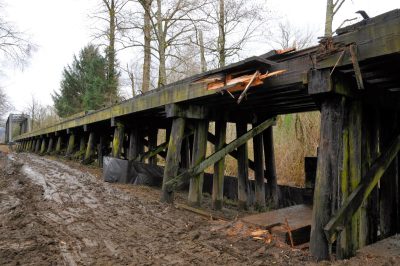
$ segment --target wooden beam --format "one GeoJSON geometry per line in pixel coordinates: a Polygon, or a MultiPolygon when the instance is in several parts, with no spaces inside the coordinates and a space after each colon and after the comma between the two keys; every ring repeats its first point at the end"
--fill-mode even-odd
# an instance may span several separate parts
{"type": "Polygon", "coordinates": [[[53,149],[54,137],[50,136],[49,139],[49,141],[47,149],[47,153],[49,154],[51,153],[53,149]]]}
{"type": "Polygon", "coordinates": [[[326,225],[324,229],[326,237],[331,244],[336,240],[338,234],[351,219],[353,215],[360,207],[364,200],[366,200],[371,192],[378,183],[380,179],[400,151],[400,135],[398,135],[383,153],[376,160],[370,169],[362,179],[358,186],[345,201],[342,206],[334,216],[326,225]]]}
{"type": "Polygon", "coordinates": [[[179,117],[193,119],[206,119],[208,115],[208,111],[209,109],[205,106],[196,105],[190,104],[186,105],[182,104],[169,104],[165,106],[166,117],[168,118],[179,117]]]}
{"type": "Polygon", "coordinates": [[[94,131],[91,131],[89,134],[89,136],[86,148],[85,156],[83,162],[86,164],[91,163],[93,159],[94,153],[94,143],[95,135],[94,131]]]}
{"type": "Polygon", "coordinates": [[[179,167],[179,161],[182,143],[184,134],[185,124],[185,118],[174,118],[172,125],[172,128],[168,144],[168,149],[165,167],[164,170],[161,201],[164,202],[172,203],[174,199],[173,190],[168,184],[178,173],[179,167]]]}
{"type": "MultiPolygon", "coordinates": [[[[264,169],[263,143],[262,133],[253,137],[253,147],[255,167],[255,208],[260,211],[264,210],[266,206],[265,195],[264,169]]],[[[253,128],[257,126],[253,125],[253,128]]]]}
{"type": "Polygon", "coordinates": [[[267,199],[273,207],[278,207],[278,193],[276,168],[275,159],[274,145],[273,136],[273,127],[268,127],[263,134],[264,153],[265,157],[265,161],[266,173],[265,175],[267,179],[267,185],[266,189],[267,199]]]}
{"type": "Polygon", "coordinates": [[[246,143],[248,140],[261,133],[267,128],[275,123],[275,118],[272,118],[265,121],[256,127],[247,132],[230,143],[225,147],[221,150],[217,151],[202,161],[180,175],[167,182],[166,185],[171,192],[181,185],[187,180],[199,174],[204,171],[208,167],[213,165],[238,147],[246,143]]]}
{"type": "Polygon", "coordinates": [[[57,138],[56,148],[55,149],[55,153],[58,154],[61,152],[62,138],[60,134],[57,138]]]}
{"type": "Polygon", "coordinates": [[[123,125],[120,121],[116,122],[116,126],[114,132],[113,142],[112,147],[112,156],[115,158],[120,158],[121,156],[122,151],[123,147],[124,137],[125,133],[124,124],[123,125]]]}
{"type": "Polygon", "coordinates": [[[333,214],[332,203],[337,201],[337,195],[339,170],[339,166],[342,144],[342,129],[345,107],[345,98],[341,96],[334,96],[322,102],[321,109],[321,120],[320,139],[315,188],[314,193],[312,221],[310,241],[310,250],[312,255],[319,260],[328,259],[330,254],[329,249],[329,244],[325,236],[323,228],[329,220],[333,214]]]}
{"type": "MultiPolygon", "coordinates": [[[[151,128],[150,130],[149,128],[148,140],[149,146],[148,144],[148,149],[150,150],[154,150],[157,146],[158,129],[156,128],[151,128]]],[[[157,165],[157,156],[155,155],[153,155],[149,157],[149,164],[153,165],[157,165]]]]}
{"type": "MultiPolygon", "coordinates": [[[[195,120],[195,127],[193,147],[193,156],[191,164],[192,167],[200,164],[205,159],[207,146],[208,121],[204,120],[195,120]]],[[[195,206],[200,206],[202,199],[202,194],[204,178],[204,168],[202,171],[198,171],[190,180],[188,198],[188,204],[195,206]]]]}
{"type": "MultiPolygon", "coordinates": [[[[238,175],[238,208],[243,210],[247,210],[249,205],[253,202],[252,197],[253,196],[250,189],[249,180],[249,173],[248,171],[249,167],[248,150],[248,146],[246,141],[244,144],[240,145],[237,149],[238,159],[237,157],[238,175]]],[[[236,124],[236,136],[240,136],[244,135],[247,131],[247,123],[243,121],[238,121],[236,124]]]]}
{"type": "Polygon", "coordinates": [[[168,142],[165,142],[150,150],[146,152],[137,158],[142,162],[145,162],[143,161],[149,158],[154,157],[162,152],[167,149],[168,145],[168,142]]]}
{"type": "Polygon", "coordinates": [[[73,152],[75,148],[75,134],[74,132],[70,132],[68,143],[67,149],[66,152],[66,156],[70,156],[73,152]]]}
{"type": "MultiPolygon", "coordinates": [[[[223,193],[225,162],[225,156],[214,165],[213,183],[212,192],[212,205],[213,209],[220,210],[222,209],[223,201],[223,193]]],[[[226,144],[226,134],[227,124],[225,120],[221,119],[215,122],[215,129],[216,137],[215,150],[221,150],[226,144]]]]}

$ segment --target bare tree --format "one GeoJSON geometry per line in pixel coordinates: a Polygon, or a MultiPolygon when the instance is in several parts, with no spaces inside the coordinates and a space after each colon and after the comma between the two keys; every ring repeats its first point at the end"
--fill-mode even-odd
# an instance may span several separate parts
{"type": "Polygon", "coordinates": [[[0,87],[0,122],[3,122],[4,117],[12,108],[12,106],[10,102],[8,97],[4,91],[3,88],[0,87]]]}
{"type": "Polygon", "coordinates": [[[109,101],[114,102],[112,98],[118,96],[118,78],[117,61],[116,57],[117,51],[117,45],[121,40],[120,33],[120,29],[123,28],[125,7],[129,0],[99,0],[98,11],[92,16],[97,22],[101,22],[99,26],[96,26],[96,31],[94,35],[94,39],[100,40],[101,44],[106,46],[105,50],[107,62],[107,76],[111,93],[109,101]]]}
{"type": "Polygon", "coordinates": [[[308,47],[312,45],[316,40],[316,33],[308,28],[303,29],[299,29],[290,24],[290,22],[287,21],[278,23],[278,25],[275,36],[272,39],[274,48],[281,49],[295,48],[296,49],[303,49],[308,47]]]}
{"type": "Polygon", "coordinates": [[[325,27],[325,37],[331,37],[333,33],[332,28],[333,21],[334,17],[339,10],[342,6],[346,0],[327,0],[326,16],[325,27]]]}
{"type": "Polygon", "coordinates": [[[0,11],[2,15],[0,18],[0,55],[3,59],[12,61],[16,66],[22,67],[26,64],[32,53],[36,48],[36,47],[29,39],[26,33],[19,31],[16,26],[5,19],[4,16],[5,11],[4,4],[0,0],[0,11]]]}
{"type": "Polygon", "coordinates": [[[217,59],[218,63],[218,67],[223,67],[231,57],[238,56],[248,42],[254,39],[258,35],[262,35],[261,28],[265,29],[265,24],[267,20],[268,16],[264,6],[264,2],[241,0],[212,0],[211,4],[202,6],[201,11],[207,19],[201,20],[207,29],[208,37],[205,45],[207,52],[213,54],[217,59]],[[218,33],[211,30],[218,24],[218,33]]]}

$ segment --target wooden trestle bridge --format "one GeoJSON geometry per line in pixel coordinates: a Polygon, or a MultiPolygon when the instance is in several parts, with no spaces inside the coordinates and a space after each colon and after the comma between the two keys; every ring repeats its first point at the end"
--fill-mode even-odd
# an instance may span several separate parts
{"type": "Polygon", "coordinates": [[[45,153],[84,154],[84,161],[89,162],[97,158],[101,165],[103,155],[132,160],[141,159],[150,164],[157,164],[156,156],[163,156],[165,160],[161,201],[172,202],[174,190],[181,184],[190,180],[188,200],[190,204],[201,204],[203,175],[206,168],[214,165],[212,200],[215,208],[221,208],[223,200],[224,158],[228,155],[234,156],[238,163],[238,199],[240,207],[246,208],[250,203],[262,208],[268,202],[276,204],[276,181],[272,129],[276,115],[319,110],[321,114],[321,127],[316,180],[314,195],[310,250],[319,259],[326,259],[335,251],[340,259],[353,255],[358,248],[400,231],[399,177],[400,117],[400,10],[395,10],[338,30],[333,38],[321,39],[319,46],[299,51],[274,51],[180,81],[135,97],[108,108],[76,115],[51,126],[20,135],[16,138],[18,150],[45,153]],[[237,139],[226,145],[226,122],[236,123],[237,139]],[[255,171],[255,191],[250,191],[248,175],[249,166],[255,171]],[[249,160],[247,143],[252,138],[254,143],[254,161],[249,160]],[[167,137],[164,143],[157,143],[157,135],[160,129],[165,129],[167,137]],[[215,152],[206,158],[207,140],[215,144],[215,152]],[[215,121],[215,134],[208,133],[209,121],[215,121]]]}

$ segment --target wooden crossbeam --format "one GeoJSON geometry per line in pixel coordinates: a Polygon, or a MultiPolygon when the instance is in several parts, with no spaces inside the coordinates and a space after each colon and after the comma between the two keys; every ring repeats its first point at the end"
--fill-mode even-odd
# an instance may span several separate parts
{"type": "MultiPolygon", "coordinates": [[[[208,133],[208,137],[207,135],[208,140],[211,144],[215,145],[216,141],[216,136],[213,134],[209,132],[208,133]]],[[[231,156],[235,159],[237,160],[238,158],[238,153],[236,149],[229,153],[230,157],[231,156]]],[[[248,158],[249,168],[254,171],[255,167],[254,161],[248,158]]],[[[224,143],[223,147],[225,147],[229,144],[225,143],[224,143]]]]}
{"type": "Polygon", "coordinates": [[[170,180],[166,183],[166,187],[168,191],[174,191],[177,187],[181,186],[184,182],[192,177],[202,173],[205,169],[214,164],[236,149],[238,147],[246,143],[250,139],[256,136],[275,123],[275,118],[272,118],[265,121],[256,127],[250,130],[246,133],[231,142],[226,146],[220,150],[217,151],[198,164],[184,172],[178,176],[170,180]]]}
{"type": "Polygon", "coordinates": [[[138,161],[142,162],[147,159],[154,156],[159,154],[165,150],[168,146],[168,142],[165,142],[156,147],[152,150],[150,150],[141,155],[139,155],[136,159],[136,161],[138,161]]]}
{"type": "Polygon", "coordinates": [[[338,234],[351,219],[353,215],[360,207],[364,200],[366,200],[369,195],[396,156],[400,150],[400,134],[396,138],[380,157],[378,157],[370,169],[366,174],[359,185],[350,195],[345,201],[334,217],[332,218],[324,228],[324,231],[327,238],[328,242],[333,243],[337,238],[338,234]]]}

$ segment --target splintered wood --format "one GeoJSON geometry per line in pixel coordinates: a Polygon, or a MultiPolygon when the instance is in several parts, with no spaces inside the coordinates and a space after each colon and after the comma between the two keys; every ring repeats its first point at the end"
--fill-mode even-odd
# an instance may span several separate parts
{"type": "Polygon", "coordinates": [[[257,86],[263,84],[264,80],[270,77],[277,76],[287,71],[285,70],[280,70],[269,73],[262,74],[257,71],[251,74],[238,76],[241,73],[231,74],[221,74],[221,73],[206,77],[195,82],[198,83],[207,83],[207,90],[213,90],[218,91],[225,90],[230,93],[240,91],[242,91],[251,87],[257,86]]]}

